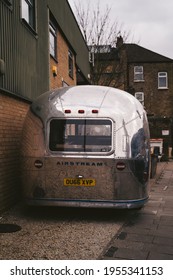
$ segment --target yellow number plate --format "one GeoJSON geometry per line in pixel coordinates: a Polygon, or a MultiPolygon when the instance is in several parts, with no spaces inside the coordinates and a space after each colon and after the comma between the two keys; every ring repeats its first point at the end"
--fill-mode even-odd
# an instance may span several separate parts
{"type": "Polygon", "coordinates": [[[88,178],[90,179],[86,179],[70,178],[65,178],[64,181],[64,186],[72,186],[76,187],[80,186],[89,187],[94,187],[96,184],[96,180],[94,179],[88,178]]]}

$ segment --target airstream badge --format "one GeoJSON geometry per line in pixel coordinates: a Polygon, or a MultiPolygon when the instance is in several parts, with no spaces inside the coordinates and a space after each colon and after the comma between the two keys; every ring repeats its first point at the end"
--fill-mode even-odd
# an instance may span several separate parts
{"type": "Polygon", "coordinates": [[[58,161],[57,164],[57,165],[66,166],[93,166],[100,167],[105,166],[108,164],[101,162],[95,162],[97,163],[93,162],[62,162],[58,161]]]}

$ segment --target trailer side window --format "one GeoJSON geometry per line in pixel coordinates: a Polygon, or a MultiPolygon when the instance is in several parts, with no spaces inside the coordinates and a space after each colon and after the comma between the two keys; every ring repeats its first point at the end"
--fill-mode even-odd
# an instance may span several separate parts
{"type": "Polygon", "coordinates": [[[112,122],[109,120],[97,120],[81,119],[83,120],[75,119],[55,119],[50,122],[50,129],[49,146],[50,150],[54,151],[77,152],[93,152],[106,153],[111,151],[112,147],[112,122]]]}

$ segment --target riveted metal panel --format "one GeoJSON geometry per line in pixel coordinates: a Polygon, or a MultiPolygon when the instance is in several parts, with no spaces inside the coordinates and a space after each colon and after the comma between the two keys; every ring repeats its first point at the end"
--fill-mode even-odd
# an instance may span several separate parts
{"type": "Polygon", "coordinates": [[[148,197],[149,157],[149,131],[144,109],[137,99],[129,94],[116,89],[98,86],[79,86],[65,88],[48,92],[42,95],[31,105],[31,109],[28,114],[24,128],[23,146],[22,153],[22,170],[24,196],[28,204],[83,206],[93,205],[95,207],[115,207],[126,208],[142,206],[148,197]],[[66,108],[70,109],[70,119],[104,119],[109,117],[112,121],[112,152],[99,154],[90,152],[79,152],[75,147],[71,154],[69,151],[53,151],[49,149],[50,120],[59,118],[64,120],[69,119],[69,115],[64,112],[66,108]],[[93,115],[92,108],[97,108],[97,116],[93,115]],[[85,111],[81,118],[79,112],[79,108],[85,111]],[[38,140],[33,140],[35,135],[38,140]]]}

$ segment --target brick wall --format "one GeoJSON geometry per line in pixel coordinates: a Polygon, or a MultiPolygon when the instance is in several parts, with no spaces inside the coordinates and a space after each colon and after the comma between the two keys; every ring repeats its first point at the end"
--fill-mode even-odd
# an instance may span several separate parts
{"type": "Polygon", "coordinates": [[[137,65],[143,65],[144,71],[144,81],[142,82],[134,82],[134,68],[135,64],[131,64],[130,66],[129,77],[130,85],[134,90],[134,92],[144,92],[144,105],[148,114],[153,114],[157,116],[161,116],[172,117],[173,115],[173,71],[172,64],[170,63],[150,63],[140,64],[140,63],[137,65]],[[158,72],[165,72],[165,70],[168,74],[168,89],[158,89],[158,72]]]}
{"type": "Polygon", "coordinates": [[[58,32],[57,35],[57,61],[51,57],[50,58],[50,89],[52,89],[62,87],[63,80],[66,84],[71,85],[76,85],[76,72],[75,61],[75,57],[74,55],[73,67],[74,71],[74,75],[72,79],[69,75],[68,64],[68,53],[69,47],[66,41],[60,32],[58,32]],[[54,76],[52,72],[52,67],[55,66],[57,67],[57,76],[54,76]]]}
{"type": "Polygon", "coordinates": [[[20,142],[23,122],[27,112],[29,104],[22,101],[6,95],[0,92],[0,212],[8,208],[15,203],[19,195],[20,184],[19,175],[20,174],[19,165],[20,142]]]}
{"type": "Polygon", "coordinates": [[[134,82],[134,66],[137,64],[131,64],[129,67],[129,85],[133,90],[132,94],[135,94],[135,92],[144,92],[144,106],[149,116],[154,116],[149,118],[150,128],[150,132],[151,138],[163,138],[163,151],[166,160],[170,154],[169,150],[172,149],[173,152],[173,127],[172,123],[173,115],[173,67],[172,63],[160,63],[139,63],[138,65],[143,66],[144,74],[144,81],[134,82]],[[168,89],[158,89],[158,72],[168,72],[168,89]],[[165,136],[161,134],[163,130],[169,131],[169,135],[165,136]]]}

